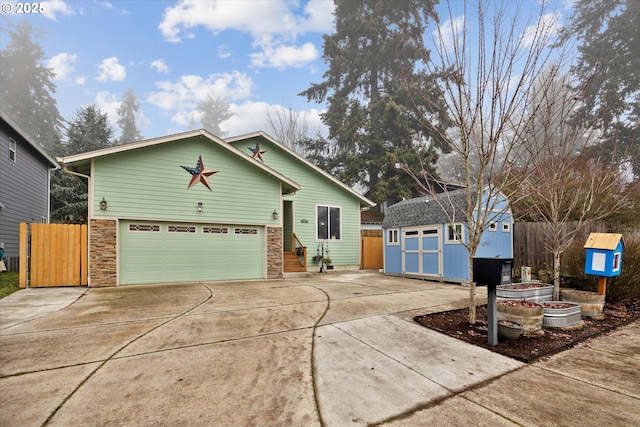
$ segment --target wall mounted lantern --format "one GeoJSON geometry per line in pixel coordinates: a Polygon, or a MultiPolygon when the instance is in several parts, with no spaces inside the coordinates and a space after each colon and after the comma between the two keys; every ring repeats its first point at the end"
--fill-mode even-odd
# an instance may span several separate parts
{"type": "Polygon", "coordinates": [[[198,212],[202,212],[203,210],[203,202],[198,202],[197,205],[197,210],[198,212]]]}
{"type": "Polygon", "coordinates": [[[278,212],[275,209],[272,214],[272,216],[274,220],[278,220],[279,216],[278,212]]]}
{"type": "Polygon", "coordinates": [[[107,202],[105,198],[103,197],[102,201],[100,201],[100,210],[103,210],[101,211],[107,210],[108,203],[107,202]]]}

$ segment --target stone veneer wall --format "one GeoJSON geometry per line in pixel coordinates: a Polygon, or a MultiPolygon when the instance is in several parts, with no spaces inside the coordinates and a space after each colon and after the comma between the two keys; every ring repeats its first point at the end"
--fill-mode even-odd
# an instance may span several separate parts
{"type": "Polygon", "coordinates": [[[117,220],[112,220],[90,219],[89,254],[89,273],[90,277],[89,281],[90,287],[100,287],[117,286],[117,220]]]}
{"type": "Polygon", "coordinates": [[[266,261],[267,263],[267,279],[279,279],[283,278],[283,232],[282,227],[266,227],[267,249],[266,261]]]}

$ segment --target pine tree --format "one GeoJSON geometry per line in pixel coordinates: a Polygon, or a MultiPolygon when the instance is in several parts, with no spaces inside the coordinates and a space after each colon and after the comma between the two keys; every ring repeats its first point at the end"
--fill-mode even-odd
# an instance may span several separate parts
{"type": "Polygon", "coordinates": [[[328,107],[322,118],[329,129],[329,138],[335,142],[335,157],[330,159],[331,172],[350,185],[360,184],[367,188],[369,197],[379,202],[390,196],[409,197],[418,194],[418,185],[400,169],[403,164],[414,170],[428,169],[433,173],[433,163],[437,159],[432,142],[437,143],[439,139],[415,116],[418,110],[421,117],[430,116],[444,127],[447,120],[438,113],[445,109],[434,107],[443,97],[432,75],[415,72],[417,62],[424,59],[420,55],[423,51],[423,38],[427,20],[435,18],[434,1],[406,0],[393,2],[380,0],[336,0],[335,18],[336,24],[335,33],[324,36],[324,60],[329,66],[322,83],[314,84],[300,95],[317,102],[327,101],[328,107]],[[433,93],[432,103],[421,102],[403,83],[408,75],[433,93]]]}
{"type": "Polygon", "coordinates": [[[207,96],[207,98],[198,104],[197,109],[201,114],[201,123],[204,129],[219,137],[224,137],[228,133],[221,129],[220,124],[224,121],[235,115],[235,113],[231,112],[230,107],[226,102],[224,98],[212,98],[211,96],[207,96]]]}
{"type": "Polygon", "coordinates": [[[7,46],[0,53],[0,108],[9,117],[25,132],[48,152],[53,155],[60,154],[60,132],[62,128],[63,119],[58,110],[56,101],[54,97],[56,86],[52,81],[54,73],[43,64],[45,57],[44,51],[40,45],[33,40],[37,38],[37,34],[29,22],[25,20],[6,29],[11,39],[7,46]]]}
{"type": "MultiPolygon", "coordinates": [[[[109,126],[106,113],[104,114],[93,104],[78,110],[75,117],[69,124],[67,132],[66,154],[69,155],[106,148],[113,146],[113,129],[109,126]]],[[[52,174],[51,193],[51,217],[53,222],[75,223],[82,224],[87,222],[87,183],[80,178],[61,170],[57,170],[52,174]]]]}
{"type": "Polygon", "coordinates": [[[137,125],[136,116],[140,109],[140,105],[135,93],[132,89],[128,89],[125,93],[121,104],[117,109],[118,118],[117,123],[123,133],[118,140],[118,144],[125,144],[130,142],[142,140],[143,137],[137,125]]]}

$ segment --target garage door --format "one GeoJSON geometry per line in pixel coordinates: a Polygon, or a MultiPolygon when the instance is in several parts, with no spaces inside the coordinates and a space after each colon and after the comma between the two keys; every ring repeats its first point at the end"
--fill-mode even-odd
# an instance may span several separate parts
{"type": "Polygon", "coordinates": [[[201,281],[245,279],[257,279],[265,277],[265,235],[263,227],[206,224],[162,223],[121,221],[119,232],[119,274],[120,284],[132,284],[201,281]]]}

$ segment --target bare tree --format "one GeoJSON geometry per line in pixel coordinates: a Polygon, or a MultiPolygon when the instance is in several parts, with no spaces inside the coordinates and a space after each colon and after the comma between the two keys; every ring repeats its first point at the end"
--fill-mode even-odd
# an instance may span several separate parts
{"type": "Polygon", "coordinates": [[[519,201],[521,211],[526,212],[529,218],[546,223],[546,249],[553,254],[554,288],[554,300],[559,300],[561,255],[574,241],[575,237],[594,221],[603,219],[617,212],[625,205],[623,172],[619,167],[611,166],[615,154],[609,154],[607,159],[593,159],[593,153],[585,154],[589,148],[601,144],[600,131],[595,128],[596,123],[586,124],[580,94],[571,89],[569,77],[551,64],[540,76],[530,97],[530,104],[540,107],[525,124],[525,131],[517,134],[521,138],[520,149],[525,151],[523,158],[527,164],[519,175],[519,184],[513,190],[524,195],[519,201]],[[573,222],[575,226],[567,227],[567,222],[573,222]]]}
{"type": "Polygon", "coordinates": [[[306,153],[302,143],[310,139],[307,112],[296,112],[290,107],[287,108],[279,106],[275,106],[267,112],[266,125],[268,133],[274,137],[277,141],[290,148],[297,153],[304,156],[306,153]]]}
{"type": "MultiPolygon", "coordinates": [[[[446,102],[444,114],[453,122],[453,128],[443,132],[432,126],[459,161],[458,175],[466,191],[466,198],[459,208],[466,213],[467,239],[463,242],[468,251],[469,283],[469,321],[472,325],[476,320],[476,289],[473,277],[473,259],[480,243],[482,234],[494,217],[509,208],[502,201],[505,197],[512,203],[524,196],[523,192],[513,191],[520,176],[522,151],[516,145],[524,140],[518,133],[526,129],[525,122],[533,118],[539,106],[527,105],[535,80],[549,61],[551,51],[549,47],[554,28],[543,3],[533,20],[524,20],[518,2],[493,2],[486,0],[479,0],[472,3],[451,1],[444,4],[445,20],[439,19],[436,23],[431,51],[424,51],[424,64],[428,72],[435,72],[440,76],[446,102]],[[523,114],[526,109],[534,114],[523,114]]],[[[431,195],[435,190],[425,183],[431,178],[428,171],[407,171],[423,183],[424,192],[431,195]]],[[[418,87],[419,99],[416,106],[430,100],[433,94],[418,87]]],[[[443,205],[444,212],[457,211],[450,208],[454,201],[451,197],[443,205]]],[[[425,125],[432,123],[432,117],[423,112],[425,125]]],[[[407,76],[405,83],[415,85],[407,76]]],[[[455,218],[449,218],[451,225],[455,218]]]]}

